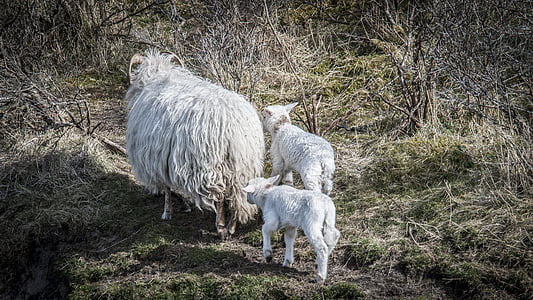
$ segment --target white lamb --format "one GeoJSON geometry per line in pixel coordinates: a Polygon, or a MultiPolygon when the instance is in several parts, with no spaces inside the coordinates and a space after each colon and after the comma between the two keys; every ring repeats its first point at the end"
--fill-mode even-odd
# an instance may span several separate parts
{"type": "Polygon", "coordinates": [[[270,151],[272,160],[272,171],[271,176],[280,175],[281,181],[285,184],[292,185],[293,181],[292,170],[299,171],[306,190],[320,191],[327,195],[331,193],[333,186],[332,178],[335,169],[334,152],[330,144],[324,139],[316,135],[306,132],[298,127],[291,124],[289,113],[298,103],[293,103],[285,106],[278,105],[274,105],[266,107],[263,112],[263,128],[272,135],[272,143],[270,151]]]}
{"type": "Polygon", "coordinates": [[[319,192],[306,190],[300,190],[286,185],[280,186],[273,186],[278,179],[279,175],[268,179],[262,178],[251,179],[244,189],[248,194],[248,202],[258,205],[262,211],[264,223],[262,227],[263,243],[263,255],[269,263],[272,259],[271,234],[282,227],[286,229],[284,236],[286,249],[283,266],[290,267],[294,260],[293,250],[298,228],[302,229],[315,250],[318,275],[315,281],[320,282],[326,281],[328,259],[339,239],[341,233],[335,228],[336,210],[331,198],[319,192]]]}

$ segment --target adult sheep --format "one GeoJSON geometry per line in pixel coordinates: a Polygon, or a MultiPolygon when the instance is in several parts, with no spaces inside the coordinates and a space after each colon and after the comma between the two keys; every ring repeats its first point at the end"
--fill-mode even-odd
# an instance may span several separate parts
{"type": "Polygon", "coordinates": [[[151,190],[165,191],[165,204],[162,219],[172,219],[172,189],[183,195],[198,208],[212,210],[216,212],[216,226],[219,237],[223,239],[235,232],[237,222],[245,223],[257,213],[257,207],[246,202],[246,196],[242,188],[250,179],[261,176],[262,172],[264,152],[264,136],[261,122],[254,107],[242,96],[196,76],[187,70],[173,63],[177,57],[170,53],[161,53],[156,50],[149,50],[143,55],[136,54],[131,58],[129,70],[130,86],[125,96],[129,108],[126,136],[126,150],[136,179],[151,190]]]}

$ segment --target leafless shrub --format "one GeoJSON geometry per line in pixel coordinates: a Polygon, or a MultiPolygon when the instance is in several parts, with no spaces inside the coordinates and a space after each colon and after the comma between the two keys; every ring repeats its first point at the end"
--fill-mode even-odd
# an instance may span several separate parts
{"type": "Polygon", "coordinates": [[[204,18],[205,26],[205,33],[198,40],[198,46],[199,50],[194,58],[207,70],[209,77],[214,79],[222,85],[237,92],[241,92],[244,84],[249,96],[253,95],[254,86],[261,77],[261,70],[266,58],[266,47],[269,42],[268,32],[264,31],[262,16],[263,9],[261,1],[242,1],[214,0],[208,2],[208,18],[204,18]]]}
{"type": "Polygon", "coordinates": [[[434,36],[434,51],[433,56],[440,69],[439,73],[441,84],[438,96],[456,106],[463,107],[476,115],[521,134],[530,131],[531,123],[531,109],[528,105],[533,94],[533,68],[531,63],[533,59],[533,45],[532,40],[533,30],[530,19],[531,8],[529,3],[521,1],[469,1],[465,2],[449,0],[445,1],[435,1],[434,5],[428,9],[432,16],[426,27],[426,33],[434,36]]]}

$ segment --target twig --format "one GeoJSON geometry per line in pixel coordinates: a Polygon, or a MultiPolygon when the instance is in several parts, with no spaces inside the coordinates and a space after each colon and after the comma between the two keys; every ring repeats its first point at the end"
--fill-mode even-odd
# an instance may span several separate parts
{"type": "Polygon", "coordinates": [[[94,250],[94,252],[100,253],[110,249],[127,240],[131,238],[140,232],[142,228],[134,232],[130,235],[111,245],[102,249],[94,250]]]}
{"type": "Polygon", "coordinates": [[[125,148],[118,144],[112,141],[107,138],[93,133],[90,136],[98,140],[103,143],[111,150],[116,152],[121,153],[124,155],[127,155],[126,150],[125,148]]]}

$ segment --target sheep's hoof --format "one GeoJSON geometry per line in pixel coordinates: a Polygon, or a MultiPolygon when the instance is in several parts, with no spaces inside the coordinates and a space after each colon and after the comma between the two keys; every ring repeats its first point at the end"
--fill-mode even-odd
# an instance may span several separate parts
{"type": "Polygon", "coordinates": [[[186,203],[184,203],[181,208],[181,212],[188,213],[190,213],[192,210],[190,206],[186,203]]]}
{"type": "Polygon", "coordinates": [[[225,227],[218,226],[217,230],[217,234],[220,239],[221,240],[223,241],[228,239],[230,235],[225,227]]]}
{"type": "Polygon", "coordinates": [[[289,261],[287,260],[285,260],[283,266],[284,267],[288,267],[289,269],[292,265],[293,264],[289,261]]]}
{"type": "Polygon", "coordinates": [[[271,263],[272,261],[272,256],[266,256],[265,258],[267,263],[271,263]]]}

